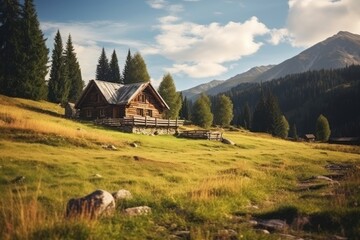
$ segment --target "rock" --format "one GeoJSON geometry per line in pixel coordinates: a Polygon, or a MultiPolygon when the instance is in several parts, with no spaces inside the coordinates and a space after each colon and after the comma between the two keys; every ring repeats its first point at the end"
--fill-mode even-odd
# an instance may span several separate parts
{"type": "Polygon", "coordinates": [[[264,234],[269,234],[271,233],[267,230],[263,229],[256,229],[256,232],[264,234]]]}
{"type": "Polygon", "coordinates": [[[116,201],[126,199],[131,199],[132,197],[132,193],[131,195],[130,191],[123,189],[118,190],[117,192],[113,192],[112,194],[115,200],[116,201]]]}
{"type": "Polygon", "coordinates": [[[175,234],[174,235],[181,238],[182,239],[190,239],[190,231],[177,231],[173,233],[175,234]]]}
{"type": "Polygon", "coordinates": [[[228,139],[224,138],[222,139],[222,143],[230,145],[233,145],[234,147],[235,143],[234,142],[228,139]]]}
{"type": "Polygon", "coordinates": [[[139,146],[135,143],[130,143],[130,146],[136,148],[139,146]]]}
{"type": "Polygon", "coordinates": [[[115,201],[113,196],[109,192],[102,190],[97,190],[84,197],[75,199],[70,199],[67,204],[66,211],[66,217],[70,218],[71,217],[80,217],[91,218],[91,219],[99,217],[101,215],[107,215],[113,213],[115,209],[115,201]]]}
{"type": "Polygon", "coordinates": [[[18,176],[16,177],[9,182],[13,183],[23,183],[25,179],[25,176],[18,176]]]}
{"type": "Polygon", "coordinates": [[[125,209],[125,214],[130,215],[128,216],[133,216],[146,215],[151,214],[151,208],[147,206],[141,206],[137,207],[129,208],[125,209]]]}
{"type": "Polygon", "coordinates": [[[111,150],[117,150],[117,148],[113,145],[108,145],[108,147],[107,148],[111,150]]]}
{"type": "Polygon", "coordinates": [[[288,226],[285,221],[277,219],[271,219],[269,220],[258,220],[258,224],[256,226],[267,230],[276,231],[282,231],[288,228],[288,226]]]}

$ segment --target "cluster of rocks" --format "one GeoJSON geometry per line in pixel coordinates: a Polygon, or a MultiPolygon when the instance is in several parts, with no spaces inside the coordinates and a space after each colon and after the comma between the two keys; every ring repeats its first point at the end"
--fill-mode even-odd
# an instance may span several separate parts
{"type": "MultiPolygon", "coordinates": [[[[124,189],[121,189],[115,192],[111,193],[104,190],[97,190],[83,197],[79,198],[73,198],[68,201],[66,208],[66,217],[68,218],[81,217],[93,219],[102,216],[110,215],[114,214],[116,206],[116,202],[123,200],[131,199],[132,195],[129,191],[124,189]]],[[[147,215],[151,213],[151,208],[147,206],[140,206],[124,209],[123,213],[129,216],[147,215]]]]}

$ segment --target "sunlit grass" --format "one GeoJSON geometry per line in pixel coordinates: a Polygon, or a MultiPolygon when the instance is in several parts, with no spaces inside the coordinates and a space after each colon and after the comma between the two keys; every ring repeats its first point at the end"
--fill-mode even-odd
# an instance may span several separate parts
{"type": "MultiPolygon", "coordinates": [[[[142,239],[166,239],[177,231],[189,230],[192,239],[211,239],[223,229],[232,228],[246,239],[260,239],[264,237],[245,224],[232,222],[230,216],[245,214],[247,219],[257,214],[275,212],[289,205],[300,214],[318,214],[320,219],[328,217],[327,211],[334,211],[340,224],[348,224],[341,219],[350,216],[358,216],[360,199],[358,187],[360,179],[356,172],[337,188],[304,192],[298,191],[298,182],[314,176],[330,174],[324,166],[330,163],[351,163],[359,166],[360,158],[358,151],[359,147],[352,147],[356,151],[320,144],[296,143],[274,138],[266,134],[255,134],[245,131],[224,131],[224,136],[235,142],[235,147],[212,141],[180,139],[170,136],[149,136],[123,133],[62,118],[63,109],[55,104],[0,97],[0,191],[2,195],[0,202],[0,219],[2,239],[142,239]],[[68,222],[63,218],[67,199],[83,196],[97,189],[104,189],[112,192],[123,188],[128,190],[134,195],[133,199],[119,203],[115,216],[94,221],[68,222]],[[122,215],[123,208],[146,205],[153,208],[153,214],[147,217],[131,218],[122,215]],[[100,144],[113,144],[118,148],[115,152],[101,148],[100,144]],[[18,184],[11,181],[19,176],[25,176],[24,181],[18,184]],[[336,193],[333,198],[321,196],[329,193],[336,193]],[[129,145],[134,142],[138,144],[137,149],[129,145]],[[100,174],[102,178],[94,178],[94,174],[100,174]]],[[[344,228],[346,232],[355,233],[349,228],[344,228]]],[[[359,226],[353,221],[350,226],[359,226]]]]}

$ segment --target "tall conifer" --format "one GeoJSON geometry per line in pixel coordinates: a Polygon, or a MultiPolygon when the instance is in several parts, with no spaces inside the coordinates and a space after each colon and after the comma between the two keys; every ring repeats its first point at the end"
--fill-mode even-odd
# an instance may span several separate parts
{"type": "Polygon", "coordinates": [[[214,116],[214,123],[219,125],[222,126],[229,126],[233,118],[233,104],[229,97],[223,94],[217,97],[214,109],[215,111],[213,112],[214,116]]]}
{"type": "Polygon", "coordinates": [[[65,63],[67,67],[67,76],[69,83],[70,86],[68,100],[72,102],[75,102],[81,94],[82,91],[84,86],[84,83],[82,79],[80,66],[76,56],[75,50],[72,43],[71,35],[69,35],[64,53],[65,55],[65,63]]]}
{"type": "Polygon", "coordinates": [[[205,94],[201,94],[201,96],[197,99],[193,105],[192,110],[192,122],[195,124],[204,128],[209,128],[211,125],[213,121],[213,115],[211,112],[211,103],[209,98],[205,94]]]}
{"type": "Polygon", "coordinates": [[[63,46],[61,36],[58,29],[57,35],[56,33],[54,47],[52,53],[52,64],[50,73],[50,77],[48,85],[48,100],[52,102],[59,103],[64,103],[67,101],[69,93],[69,86],[67,66],[65,62],[65,58],[63,54],[63,46]]]}
{"type": "Polygon", "coordinates": [[[46,98],[47,88],[46,84],[45,79],[47,73],[48,51],[45,42],[46,40],[41,30],[33,2],[33,0],[25,0],[24,8],[23,31],[24,36],[23,39],[23,53],[25,56],[22,71],[22,77],[19,86],[20,90],[19,92],[19,96],[36,100],[42,99],[46,98]]]}
{"type": "Polygon", "coordinates": [[[164,76],[162,81],[160,84],[159,89],[159,93],[168,105],[170,108],[170,110],[166,110],[164,113],[164,117],[167,118],[175,119],[179,116],[179,112],[181,108],[181,98],[180,93],[176,92],[176,88],[172,77],[169,73],[165,75],[164,76]]]}
{"type": "Polygon", "coordinates": [[[0,69],[0,93],[10,96],[18,96],[19,90],[19,82],[22,76],[21,73],[23,69],[24,56],[22,44],[23,44],[23,32],[21,27],[22,21],[22,17],[21,6],[18,0],[2,0],[0,3],[0,69]]]}
{"type": "Polygon", "coordinates": [[[98,63],[96,71],[96,79],[98,80],[109,81],[109,64],[108,59],[106,55],[105,50],[106,49],[102,48],[102,51],[98,61],[98,63]]]}
{"type": "Polygon", "coordinates": [[[120,72],[120,70],[116,53],[116,51],[114,50],[111,56],[111,58],[109,66],[109,81],[112,82],[118,83],[122,83],[120,72]]]}
{"type": "Polygon", "coordinates": [[[132,57],[130,49],[129,48],[126,60],[123,71],[122,77],[123,77],[122,79],[124,84],[128,84],[131,83],[130,80],[130,72],[132,68],[132,57]]]}

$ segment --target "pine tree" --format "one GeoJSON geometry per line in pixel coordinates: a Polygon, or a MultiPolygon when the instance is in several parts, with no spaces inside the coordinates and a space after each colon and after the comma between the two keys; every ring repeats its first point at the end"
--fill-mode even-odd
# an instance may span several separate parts
{"type": "Polygon", "coordinates": [[[290,135],[293,139],[297,141],[298,139],[298,137],[297,130],[295,122],[290,129],[290,135]]]}
{"type": "Polygon", "coordinates": [[[215,107],[215,111],[213,112],[214,116],[214,123],[221,126],[229,126],[233,118],[233,106],[232,102],[228,96],[224,95],[219,95],[221,96],[217,97],[215,107]]]}
{"type": "Polygon", "coordinates": [[[251,129],[251,117],[250,108],[247,102],[246,103],[244,106],[242,113],[242,127],[244,127],[246,129],[251,129]]]}
{"type": "Polygon", "coordinates": [[[122,77],[122,81],[125,85],[126,84],[132,83],[130,81],[130,72],[133,67],[131,66],[132,64],[132,57],[130,49],[129,48],[126,60],[124,67],[122,76],[123,78],[122,77]]]}
{"type": "Polygon", "coordinates": [[[327,142],[331,134],[330,126],[328,121],[326,117],[321,114],[318,118],[316,124],[316,138],[318,141],[327,142]]]}
{"type": "Polygon", "coordinates": [[[98,63],[96,71],[96,79],[99,80],[105,81],[109,81],[109,70],[110,72],[109,64],[108,60],[106,56],[105,49],[103,48],[102,47],[102,51],[98,61],[98,63]]]}
{"type": "Polygon", "coordinates": [[[176,92],[176,88],[172,77],[169,73],[165,75],[164,75],[159,87],[159,93],[171,109],[165,111],[164,113],[164,117],[167,118],[174,119],[178,118],[181,107],[182,101],[181,103],[181,98],[180,93],[176,92]]]}
{"type": "Polygon", "coordinates": [[[279,132],[277,136],[282,138],[285,139],[288,137],[289,129],[289,124],[287,120],[283,114],[281,117],[280,123],[278,129],[279,127],[279,132]]]}
{"type": "Polygon", "coordinates": [[[274,136],[281,136],[283,132],[282,119],[282,114],[276,97],[269,91],[267,96],[266,103],[266,131],[267,133],[271,133],[274,136]]]}
{"type": "Polygon", "coordinates": [[[182,105],[180,112],[180,117],[183,119],[190,120],[191,118],[191,112],[192,106],[192,102],[185,97],[185,99],[184,97],[182,103],[181,107],[182,105]]]}
{"type": "Polygon", "coordinates": [[[127,82],[124,81],[125,84],[129,83],[148,82],[150,81],[150,76],[148,73],[147,68],[145,62],[140,53],[137,52],[132,58],[131,56],[131,62],[128,67],[129,67],[128,70],[127,82]]]}
{"type": "Polygon", "coordinates": [[[253,115],[252,122],[252,131],[257,132],[266,132],[267,128],[267,122],[266,124],[267,119],[266,108],[266,100],[264,95],[262,91],[261,96],[261,97],[255,108],[253,115]]]}
{"type": "Polygon", "coordinates": [[[10,96],[18,96],[19,92],[20,81],[22,77],[23,65],[25,56],[23,52],[23,38],[24,36],[22,26],[22,17],[21,6],[18,0],[2,0],[0,3],[0,69],[0,93],[10,96]]]}
{"type": "Polygon", "coordinates": [[[121,78],[120,71],[120,70],[116,53],[116,51],[114,50],[111,56],[111,59],[109,65],[109,80],[110,82],[119,83],[123,83],[121,78]]]}
{"type": "Polygon", "coordinates": [[[47,73],[48,51],[45,43],[46,39],[40,29],[40,25],[37,16],[33,0],[25,0],[24,8],[23,29],[23,50],[24,58],[21,75],[22,75],[18,88],[19,88],[18,96],[35,100],[45,99],[47,94],[47,88],[45,78],[47,73]]]}
{"type": "Polygon", "coordinates": [[[65,56],[65,63],[67,67],[67,76],[70,86],[68,100],[71,102],[75,102],[80,96],[82,92],[84,85],[81,74],[80,66],[76,56],[75,50],[72,43],[71,35],[69,34],[64,54],[65,56]]]}
{"type": "Polygon", "coordinates": [[[54,47],[52,53],[52,64],[50,73],[50,77],[48,85],[48,100],[52,102],[59,103],[64,103],[67,101],[69,93],[69,86],[67,66],[65,63],[65,58],[63,54],[63,46],[61,36],[58,29],[57,35],[56,33],[54,47]]]}
{"type": "Polygon", "coordinates": [[[213,115],[211,112],[211,106],[210,99],[205,94],[201,94],[201,95],[195,102],[192,109],[192,122],[197,125],[204,128],[209,128],[211,125],[213,121],[213,115]]]}

